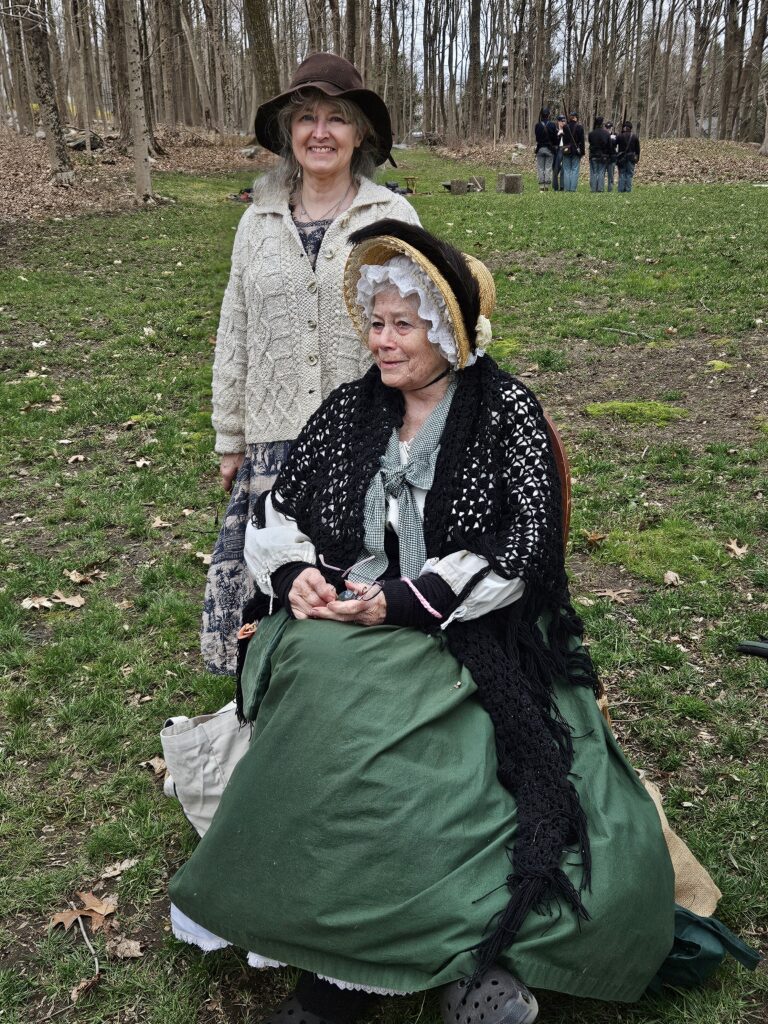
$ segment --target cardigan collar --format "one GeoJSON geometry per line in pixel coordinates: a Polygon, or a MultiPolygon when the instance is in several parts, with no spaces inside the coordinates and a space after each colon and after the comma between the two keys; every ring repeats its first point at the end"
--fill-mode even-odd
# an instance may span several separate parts
{"type": "MultiPolygon", "coordinates": [[[[360,181],[360,185],[357,193],[349,207],[344,211],[344,215],[377,204],[389,195],[384,188],[364,176],[360,181]]],[[[260,213],[273,213],[281,215],[285,215],[288,209],[288,202],[289,194],[286,190],[261,196],[253,204],[253,209],[260,213]]]]}

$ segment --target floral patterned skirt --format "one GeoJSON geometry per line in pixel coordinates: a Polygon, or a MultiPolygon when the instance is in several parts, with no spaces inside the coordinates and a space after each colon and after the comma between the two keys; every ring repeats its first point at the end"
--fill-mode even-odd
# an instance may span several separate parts
{"type": "Polygon", "coordinates": [[[237,653],[237,633],[241,623],[241,613],[246,602],[253,596],[254,586],[244,562],[244,546],[246,525],[259,495],[270,489],[289,452],[291,441],[278,441],[250,444],[234,483],[230,499],[208,571],[202,612],[201,651],[206,670],[215,674],[235,675],[237,653]]]}

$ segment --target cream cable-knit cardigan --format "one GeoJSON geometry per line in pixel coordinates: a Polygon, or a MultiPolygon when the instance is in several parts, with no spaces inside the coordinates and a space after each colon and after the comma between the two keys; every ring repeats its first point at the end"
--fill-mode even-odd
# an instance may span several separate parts
{"type": "Polygon", "coordinates": [[[217,337],[213,374],[213,425],[216,432],[216,453],[239,453],[250,443],[294,439],[314,411],[336,386],[363,375],[371,359],[348,317],[342,294],[343,271],[350,248],[347,239],[354,230],[387,216],[418,225],[418,217],[406,199],[364,178],[352,205],[327,228],[313,273],[288,208],[287,195],[260,198],[243,214],[235,237],[230,278],[223,302],[217,337]]]}

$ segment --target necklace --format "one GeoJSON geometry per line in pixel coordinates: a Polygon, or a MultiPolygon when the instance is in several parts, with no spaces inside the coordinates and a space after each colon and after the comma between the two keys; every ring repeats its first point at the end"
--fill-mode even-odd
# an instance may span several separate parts
{"type": "Polygon", "coordinates": [[[309,222],[314,223],[325,220],[331,219],[335,216],[339,209],[346,199],[352,187],[352,179],[349,184],[343,196],[322,216],[314,218],[307,212],[303,202],[303,188],[299,197],[299,206],[301,215],[306,218],[309,222]]]}

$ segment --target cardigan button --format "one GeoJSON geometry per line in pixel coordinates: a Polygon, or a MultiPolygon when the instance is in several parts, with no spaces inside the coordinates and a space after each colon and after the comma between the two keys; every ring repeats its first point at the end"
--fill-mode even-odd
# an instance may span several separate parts
{"type": "Polygon", "coordinates": [[[334,248],[330,248],[326,250],[325,249],[324,254],[326,259],[332,259],[336,255],[336,251],[334,248]]]}
{"type": "Polygon", "coordinates": [[[308,292],[313,294],[317,292],[318,288],[317,282],[314,280],[312,280],[308,283],[307,288],[308,292]]]}
{"type": "Polygon", "coordinates": [[[308,327],[312,330],[313,330],[317,328],[317,323],[315,320],[311,319],[307,321],[308,327]]]}
{"type": "Polygon", "coordinates": [[[312,353],[307,356],[307,361],[310,366],[316,365],[318,361],[318,355],[312,353]]]}

